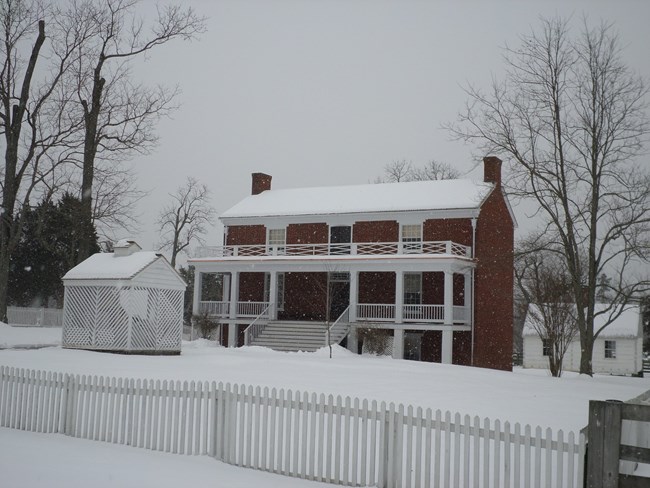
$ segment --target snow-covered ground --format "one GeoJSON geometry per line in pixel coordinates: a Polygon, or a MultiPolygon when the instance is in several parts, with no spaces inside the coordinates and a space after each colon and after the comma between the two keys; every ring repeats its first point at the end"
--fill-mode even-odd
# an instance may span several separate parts
{"type": "Polygon", "coordinates": [[[43,434],[0,428],[0,486],[32,488],[46,487],[87,488],[119,487],[124,488],[167,488],[215,486],[233,488],[283,487],[292,488],[324,487],[328,485],[228,465],[206,456],[185,456],[158,452],[137,448],[83,440],[56,434],[43,434]]]}
{"type": "Polygon", "coordinates": [[[61,327],[20,327],[16,326],[12,327],[0,322],[0,349],[13,348],[30,348],[57,345],[61,344],[61,327]]]}
{"type": "MultiPolygon", "coordinates": [[[[295,389],[306,391],[388,401],[516,422],[577,432],[587,424],[589,399],[630,399],[650,389],[650,379],[607,376],[585,377],[568,373],[561,379],[551,378],[546,371],[517,369],[512,373],[473,368],[354,355],[339,347],[334,348],[334,357],[330,360],[326,348],[314,353],[284,353],[253,347],[230,349],[216,346],[211,341],[184,342],[181,356],[129,356],[52,347],[34,350],[0,350],[0,365],[71,373],[142,378],[218,381],[295,389]]],[[[1,327],[0,344],[4,342],[3,335],[9,327],[1,327]]],[[[34,329],[35,336],[41,331],[50,334],[52,330],[34,329]]]]}

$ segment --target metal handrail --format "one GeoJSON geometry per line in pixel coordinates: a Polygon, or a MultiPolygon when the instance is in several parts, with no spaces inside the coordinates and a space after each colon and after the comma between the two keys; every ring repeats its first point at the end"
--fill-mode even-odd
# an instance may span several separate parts
{"type": "Polygon", "coordinates": [[[268,321],[265,323],[258,323],[261,317],[266,316],[271,314],[269,313],[267,314],[270,310],[274,303],[271,302],[251,323],[244,331],[244,343],[247,347],[252,340],[258,337],[264,329],[268,323],[268,321]]]}
{"type": "Polygon", "coordinates": [[[332,325],[328,327],[326,341],[326,346],[340,343],[347,334],[349,327],[349,311],[350,307],[349,304],[346,308],[339,316],[332,325]],[[336,334],[334,340],[332,339],[333,333],[336,334]],[[344,316],[347,316],[347,320],[343,321],[344,316]]]}

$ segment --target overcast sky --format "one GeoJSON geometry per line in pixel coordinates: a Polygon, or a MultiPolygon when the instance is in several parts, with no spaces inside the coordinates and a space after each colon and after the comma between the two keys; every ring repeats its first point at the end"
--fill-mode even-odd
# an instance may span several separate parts
{"type": "MultiPolygon", "coordinates": [[[[250,173],[260,171],[273,175],[273,188],[355,184],[371,182],[391,160],[408,159],[419,165],[433,158],[453,165],[472,178],[481,178],[476,149],[451,140],[440,125],[455,118],[466,99],[461,87],[469,82],[481,87],[502,73],[502,46],[517,44],[519,35],[538,25],[539,16],[574,15],[576,28],[584,13],[594,22],[614,21],[625,47],[624,55],[630,67],[650,79],[650,1],[530,1],[484,0],[480,1],[282,0],[196,0],[183,2],[209,18],[206,32],[199,41],[173,43],[162,47],[137,64],[137,75],[152,83],[178,84],[182,90],[180,109],[159,125],[160,144],[153,154],[134,160],[140,188],[151,192],[138,206],[141,225],[130,234],[147,250],[154,247],[158,238],[154,224],[158,210],[187,175],[208,183],[213,195],[212,204],[219,214],[250,193],[250,173]]],[[[514,208],[521,228],[526,229],[525,209],[514,208]]],[[[221,242],[217,227],[207,239],[213,245],[221,242]]],[[[155,2],[144,0],[141,11],[149,15],[155,2]]]]}

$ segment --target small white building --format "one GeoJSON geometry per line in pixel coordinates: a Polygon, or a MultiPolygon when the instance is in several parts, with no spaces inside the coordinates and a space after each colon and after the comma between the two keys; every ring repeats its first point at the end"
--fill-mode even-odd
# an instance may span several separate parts
{"type": "Polygon", "coordinates": [[[113,253],[97,253],[70,270],[63,278],[65,290],[62,347],[70,348],[146,354],[180,354],[181,346],[185,282],[160,253],[142,251],[135,241],[122,240],[115,245],[113,253]]]}
{"type": "MultiPolygon", "coordinates": [[[[598,336],[594,343],[592,361],[593,373],[625,375],[637,374],[642,371],[643,333],[642,315],[640,306],[636,305],[625,309],[616,320],[605,328],[598,336]]],[[[547,348],[534,327],[532,321],[531,307],[536,305],[530,305],[523,331],[523,368],[531,368],[548,369],[549,365],[548,360],[547,348]]],[[[581,350],[579,332],[574,338],[568,348],[563,361],[563,371],[580,371],[581,350]]],[[[594,330],[600,330],[609,314],[604,314],[596,317],[594,321],[594,330]]],[[[600,303],[595,306],[596,313],[605,309],[609,305],[600,303]]]]}

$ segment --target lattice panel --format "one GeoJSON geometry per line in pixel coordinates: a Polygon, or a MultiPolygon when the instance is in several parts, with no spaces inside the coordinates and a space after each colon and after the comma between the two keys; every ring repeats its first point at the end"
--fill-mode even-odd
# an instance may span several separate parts
{"type": "Polygon", "coordinates": [[[76,347],[91,346],[93,335],[95,319],[94,314],[95,292],[95,288],[91,287],[66,287],[65,291],[64,314],[63,337],[63,345],[66,346],[76,347]]]}
{"type": "Polygon", "coordinates": [[[113,287],[95,287],[96,292],[95,301],[96,316],[95,329],[95,335],[93,343],[94,347],[102,349],[123,349],[127,347],[128,324],[128,316],[126,311],[123,307],[120,298],[121,289],[113,287]]]}
{"type": "Polygon", "coordinates": [[[110,287],[106,286],[86,287],[66,287],[63,339],[63,346],[116,350],[180,350],[182,329],[183,292],[178,290],[165,290],[141,287],[110,287]]]}
{"type": "MultiPolygon", "coordinates": [[[[132,349],[139,350],[179,350],[181,345],[183,299],[183,292],[178,290],[166,290],[136,287],[134,291],[134,297],[140,297],[139,301],[143,300],[143,291],[147,290],[147,315],[133,318],[132,339],[132,349]]],[[[138,307],[142,307],[143,303],[138,303],[138,307]]]]}

